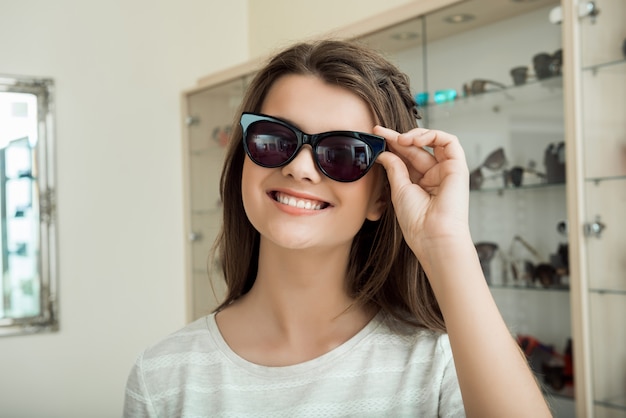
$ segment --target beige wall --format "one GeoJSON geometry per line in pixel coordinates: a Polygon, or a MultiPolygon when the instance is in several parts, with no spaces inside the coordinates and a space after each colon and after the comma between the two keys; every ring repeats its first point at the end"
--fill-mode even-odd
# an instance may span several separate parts
{"type": "Polygon", "coordinates": [[[415,3],[415,0],[274,0],[249,0],[249,34],[250,56],[256,56],[263,55],[286,45],[294,41],[309,37],[332,33],[335,29],[370,18],[379,13],[410,3],[415,3]]]}
{"type": "Polygon", "coordinates": [[[60,300],[60,332],[49,334],[0,338],[0,417],[120,417],[126,376],[137,354],[148,345],[185,324],[183,238],[180,92],[196,83],[198,77],[247,59],[247,25],[234,32],[232,27],[247,14],[247,0],[212,1],[200,0],[156,1],[142,0],[58,0],[54,1],[0,0],[0,73],[53,77],[56,82],[56,115],[60,300]]]}

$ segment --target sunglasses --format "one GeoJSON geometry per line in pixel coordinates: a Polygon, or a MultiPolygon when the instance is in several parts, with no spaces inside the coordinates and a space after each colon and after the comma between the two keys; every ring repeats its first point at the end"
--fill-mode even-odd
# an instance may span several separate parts
{"type": "Polygon", "coordinates": [[[463,84],[463,91],[465,96],[475,95],[487,92],[486,86],[491,85],[495,86],[499,89],[506,89],[506,85],[495,81],[483,79],[474,79],[469,83],[463,84]]]}
{"type": "Polygon", "coordinates": [[[499,148],[489,154],[482,164],[470,172],[470,190],[475,190],[480,189],[485,179],[482,172],[481,168],[486,168],[492,171],[500,170],[507,164],[507,160],[503,148],[499,148]]]}
{"type": "Polygon", "coordinates": [[[240,121],[243,131],[243,145],[246,153],[253,162],[262,167],[271,168],[282,167],[292,161],[304,145],[308,144],[312,147],[315,163],[322,173],[333,180],[341,182],[352,182],[361,178],[369,171],[378,155],[385,150],[385,139],[372,134],[352,131],[333,131],[315,134],[307,134],[286,122],[277,118],[265,115],[245,112],[241,117],[240,121]]]}

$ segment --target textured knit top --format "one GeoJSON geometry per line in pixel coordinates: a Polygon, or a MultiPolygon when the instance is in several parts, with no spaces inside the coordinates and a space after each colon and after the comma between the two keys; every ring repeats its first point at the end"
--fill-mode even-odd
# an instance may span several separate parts
{"type": "Polygon", "coordinates": [[[128,378],[124,407],[124,417],[361,417],[464,417],[465,413],[447,335],[401,324],[381,312],[351,339],[320,357],[295,365],[276,367],[263,366],[246,361],[231,350],[220,333],[213,314],[196,321],[144,351],[139,357],[128,378]]]}

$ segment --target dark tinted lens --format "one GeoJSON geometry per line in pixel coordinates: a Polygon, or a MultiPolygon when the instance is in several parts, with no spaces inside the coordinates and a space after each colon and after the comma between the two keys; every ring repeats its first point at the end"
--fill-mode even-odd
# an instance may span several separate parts
{"type": "Polygon", "coordinates": [[[341,181],[352,181],[361,177],[368,169],[372,163],[372,153],[366,143],[358,139],[349,137],[339,136],[333,136],[322,139],[318,144],[316,150],[318,160],[321,167],[331,178],[341,181]]]}
{"type": "Polygon", "coordinates": [[[285,163],[297,150],[298,141],[294,132],[289,128],[278,123],[267,121],[259,121],[249,126],[246,136],[246,142],[250,157],[258,164],[268,167],[277,167],[285,163]]]}

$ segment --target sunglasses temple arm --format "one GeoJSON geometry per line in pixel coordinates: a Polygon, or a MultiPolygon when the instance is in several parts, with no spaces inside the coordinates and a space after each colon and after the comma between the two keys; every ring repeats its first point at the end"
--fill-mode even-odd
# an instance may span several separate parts
{"type": "Polygon", "coordinates": [[[494,81],[490,81],[488,82],[500,88],[505,89],[508,87],[504,84],[499,82],[494,81]]]}
{"type": "Polygon", "coordinates": [[[487,80],[487,83],[492,84],[501,89],[506,97],[510,100],[515,100],[515,97],[508,93],[507,90],[508,87],[505,84],[498,82],[490,80],[487,80]]]}
{"type": "Polygon", "coordinates": [[[520,236],[516,235],[513,240],[513,242],[519,242],[530,252],[535,256],[538,261],[543,262],[545,261],[543,259],[536,249],[532,246],[520,236]]]}
{"type": "Polygon", "coordinates": [[[547,175],[541,172],[540,172],[533,168],[525,168],[525,172],[526,171],[530,173],[534,174],[541,178],[545,178],[546,176],[547,175]]]}

